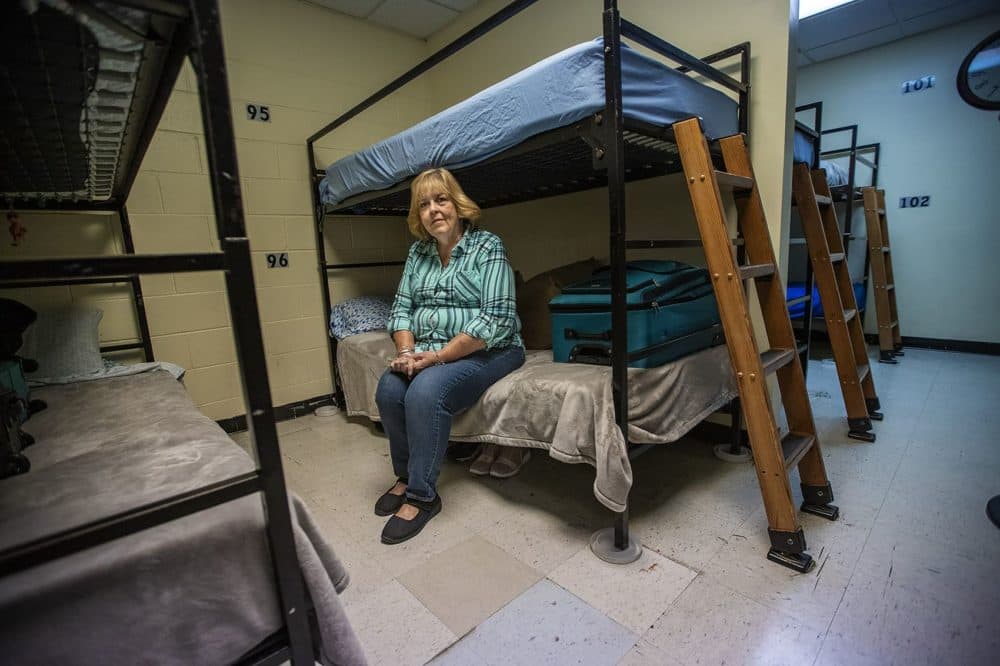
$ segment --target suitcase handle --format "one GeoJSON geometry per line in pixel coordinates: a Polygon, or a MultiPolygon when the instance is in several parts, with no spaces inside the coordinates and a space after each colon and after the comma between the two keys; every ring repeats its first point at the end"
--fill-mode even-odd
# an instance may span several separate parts
{"type": "Polygon", "coordinates": [[[576,345],[570,352],[567,362],[608,366],[611,365],[611,351],[609,347],[593,345],[576,345]]]}
{"type": "Polygon", "coordinates": [[[580,332],[570,328],[566,328],[564,331],[564,338],[568,340],[588,340],[611,341],[611,331],[587,332],[580,332]]]}

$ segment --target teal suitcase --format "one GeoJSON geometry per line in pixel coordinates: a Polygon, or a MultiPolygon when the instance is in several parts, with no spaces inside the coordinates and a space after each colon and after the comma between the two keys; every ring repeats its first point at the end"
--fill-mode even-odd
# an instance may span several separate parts
{"type": "MultiPolygon", "coordinates": [[[[627,339],[631,367],[644,368],[656,367],[681,357],[725,342],[714,294],[707,270],[675,261],[645,260],[628,262],[626,269],[627,339]]],[[[548,304],[552,319],[553,359],[557,362],[611,363],[611,283],[610,268],[596,270],[591,279],[568,286],[548,304]]]]}

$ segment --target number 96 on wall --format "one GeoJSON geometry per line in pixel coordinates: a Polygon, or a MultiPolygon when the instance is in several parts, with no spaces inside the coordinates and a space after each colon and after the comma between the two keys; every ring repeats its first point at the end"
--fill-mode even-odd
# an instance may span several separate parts
{"type": "Polygon", "coordinates": [[[289,264],[288,254],[284,252],[280,253],[268,253],[266,256],[267,268],[286,268],[289,264]]]}

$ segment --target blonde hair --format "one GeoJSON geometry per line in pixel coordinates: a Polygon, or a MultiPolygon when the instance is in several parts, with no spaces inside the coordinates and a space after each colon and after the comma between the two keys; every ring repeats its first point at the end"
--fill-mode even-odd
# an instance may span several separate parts
{"type": "Polygon", "coordinates": [[[407,224],[411,234],[422,240],[426,240],[431,237],[424,228],[420,220],[419,201],[429,195],[443,193],[454,203],[459,219],[473,225],[479,218],[481,214],[480,207],[470,198],[466,194],[451,172],[444,168],[433,168],[424,171],[415,177],[411,184],[411,200],[409,212],[407,218],[407,224]]]}

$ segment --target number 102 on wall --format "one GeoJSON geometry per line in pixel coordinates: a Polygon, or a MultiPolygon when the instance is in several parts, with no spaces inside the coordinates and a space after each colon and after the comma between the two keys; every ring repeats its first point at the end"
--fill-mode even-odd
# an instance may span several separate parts
{"type": "Polygon", "coordinates": [[[908,208],[929,207],[930,203],[930,195],[920,195],[916,196],[900,197],[899,202],[899,208],[908,208]]]}

